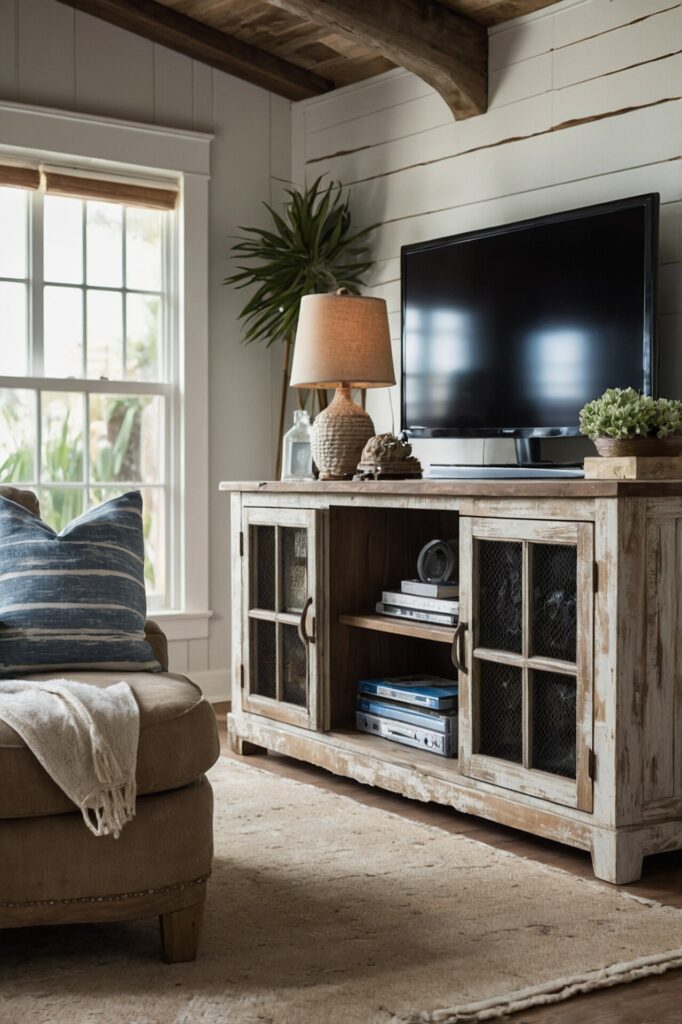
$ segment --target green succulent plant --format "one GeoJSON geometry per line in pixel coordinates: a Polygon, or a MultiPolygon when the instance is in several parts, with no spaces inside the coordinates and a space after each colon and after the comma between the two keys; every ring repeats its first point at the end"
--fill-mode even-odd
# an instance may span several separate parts
{"type": "Polygon", "coordinates": [[[254,227],[240,228],[244,233],[230,251],[237,262],[237,270],[225,279],[224,284],[242,288],[255,286],[255,290],[239,314],[244,326],[243,339],[246,343],[263,342],[269,347],[276,342],[284,343],[282,391],[278,453],[281,449],[291,356],[298,319],[300,301],[303,295],[332,292],[342,287],[357,295],[372,261],[366,258],[368,249],[367,238],[376,225],[352,232],[349,194],[344,195],[341,183],[333,182],[323,189],[320,178],[303,191],[286,190],[290,199],[282,215],[264,202],[273,222],[269,229],[254,227]]]}
{"type": "Polygon", "coordinates": [[[581,433],[593,439],[598,437],[629,438],[638,436],[665,437],[671,434],[682,433],[682,401],[663,398],[655,399],[650,396],[643,395],[631,388],[624,389],[612,388],[606,390],[602,396],[588,403],[580,410],[579,423],[581,433]]]}

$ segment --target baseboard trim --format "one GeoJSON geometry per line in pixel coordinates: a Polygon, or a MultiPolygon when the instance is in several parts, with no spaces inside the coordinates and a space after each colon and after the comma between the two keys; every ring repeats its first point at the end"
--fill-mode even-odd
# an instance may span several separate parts
{"type": "Polygon", "coordinates": [[[201,689],[206,699],[211,703],[230,701],[230,682],[228,669],[208,670],[196,671],[188,670],[187,674],[201,689]]]}

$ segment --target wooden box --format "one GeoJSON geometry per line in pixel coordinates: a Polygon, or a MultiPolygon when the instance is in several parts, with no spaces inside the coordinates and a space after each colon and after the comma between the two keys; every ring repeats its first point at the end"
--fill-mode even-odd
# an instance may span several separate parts
{"type": "Polygon", "coordinates": [[[585,479],[616,480],[682,480],[682,456],[657,456],[653,457],[631,456],[621,456],[617,457],[589,457],[584,460],[585,479]]]}

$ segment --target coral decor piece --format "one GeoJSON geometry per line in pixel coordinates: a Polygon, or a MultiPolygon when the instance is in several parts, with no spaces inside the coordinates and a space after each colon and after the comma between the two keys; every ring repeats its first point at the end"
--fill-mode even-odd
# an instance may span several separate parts
{"type": "Polygon", "coordinates": [[[376,435],[367,442],[363,450],[360,462],[357,467],[357,479],[377,479],[388,478],[397,479],[409,477],[422,477],[422,467],[419,461],[412,453],[412,448],[410,444],[389,432],[376,435]]]}

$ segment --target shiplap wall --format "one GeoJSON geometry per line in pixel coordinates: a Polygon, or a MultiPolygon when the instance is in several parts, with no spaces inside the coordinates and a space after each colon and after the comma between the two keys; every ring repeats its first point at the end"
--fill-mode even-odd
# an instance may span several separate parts
{"type": "MultiPolygon", "coordinates": [[[[0,98],[214,133],[210,210],[210,604],[214,613],[209,640],[175,641],[171,646],[173,668],[192,670],[215,696],[225,692],[228,660],[228,502],[216,492],[218,480],[270,476],[279,383],[279,353],[241,345],[236,316],[243,298],[221,284],[228,269],[227,248],[239,225],[264,223],[262,199],[277,201],[293,166],[297,183],[324,173],[352,186],[354,217],[360,223],[381,222],[375,238],[370,292],[388,299],[397,367],[399,358],[399,249],[405,243],[647,191],[661,191],[661,241],[662,381],[670,393],[682,395],[682,10],[674,0],[566,0],[542,14],[519,19],[490,33],[490,110],[479,118],[455,123],[441,99],[419,79],[400,71],[295,106],[292,123],[288,102],[50,0],[0,0],[0,98]]],[[[422,457],[478,461],[482,453],[477,442],[429,442],[422,457]]],[[[368,403],[379,429],[391,428],[387,391],[370,393],[368,403]]],[[[488,445],[487,460],[511,456],[508,441],[488,445]]],[[[399,420],[397,388],[392,403],[399,420]]]]}
{"type": "Polygon", "coordinates": [[[212,697],[226,697],[229,664],[228,499],[216,491],[219,480],[271,476],[274,454],[273,402],[279,381],[273,374],[272,354],[257,346],[244,347],[236,317],[244,298],[221,284],[229,269],[227,250],[240,225],[266,223],[262,201],[279,201],[282,182],[290,179],[290,102],[51,0],[0,0],[0,99],[213,133],[210,192],[210,604],[213,613],[209,639],[171,641],[171,668],[192,672],[212,697]]]}
{"type": "MultiPolygon", "coordinates": [[[[650,191],[661,193],[661,385],[665,392],[682,398],[682,8],[677,0],[565,0],[553,7],[500,26],[490,32],[489,110],[485,115],[455,123],[441,98],[418,78],[399,71],[293,107],[294,177],[298,182],[324,174],[351,186],[354,217],[362,224],[381,222],[372,246],[376,262],[369,280],[371,294],[387,298],[397,369],[399,365],[400,245],[650,191]]],[[[481,461],[480,441],[428,441],[414,445],[418,455],[436,461],[481,461]]],[[[368,406],[378,430],[391,429],[387,391],[368,394],[368,406]]],[[[513,459],[513,441],[487,443],[486,461],[513,459]]],[[[398,388],[392,394],[397,427],[400,418],[398,388]]]]}

